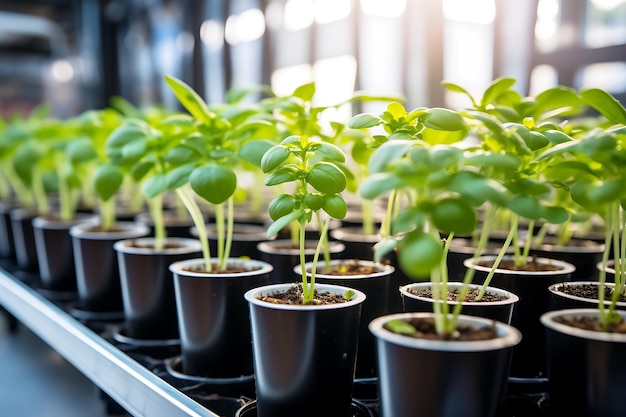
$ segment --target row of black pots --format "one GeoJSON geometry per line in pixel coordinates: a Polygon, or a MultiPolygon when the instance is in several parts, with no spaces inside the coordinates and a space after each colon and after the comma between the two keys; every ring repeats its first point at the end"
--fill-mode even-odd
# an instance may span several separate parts
{"type": "MultiPolygon", "coordinates": [[[[516,357],[515,354],[514,357],[516,357]]],[[[106,269],[105,267],[104,269],[106,269]]],[[[299,259],[298,260],[299,262],[299,259]]],[[[518,354],[518,356],[519,356],[519,355],[518,354]]]]}

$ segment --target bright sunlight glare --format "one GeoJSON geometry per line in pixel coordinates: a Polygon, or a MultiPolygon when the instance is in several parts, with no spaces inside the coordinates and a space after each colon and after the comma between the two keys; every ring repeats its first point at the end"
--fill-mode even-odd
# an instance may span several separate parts
{"type": "Polygon", "coordinates": [[[496,12],[494,0],[444,0],[443,2],[444,14],[446,18],[456,21],[479,24],[489,24],[494,21],[496,12]]]}
{"type": "Polygon", "coordinates": [[[362,11],[366,14],[379,17],[392,18],[400,17],[404,12],[406,8],[406,0],[387,0],[383,1],[379,0],[361,0],[360,3],[362,11]]]}
{"type": "Polygon", "coordinates": [[[263,12],[256,8],[251,8],[239,14],[235,14],[228,17],[225,28],[225,37],[227,42],[232,45],[239,43],[252,41],[262,37],[265,31],[265,18],[263,12]]]}
{"type": "Polygon", "coordinates": [[[312,25],[315,18],[315,12],[313,0],[287,0],[284,7],[284,13],[283,24],[286,30],[291,31],[296,31],[304,29],[312,25]]]}

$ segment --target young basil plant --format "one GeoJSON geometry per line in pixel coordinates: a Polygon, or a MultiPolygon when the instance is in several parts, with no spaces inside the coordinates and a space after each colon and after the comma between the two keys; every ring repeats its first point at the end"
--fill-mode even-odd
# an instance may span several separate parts
{"type": "Polygon", "coordinates": [[[232,243],[234,224],[234,195],[238,185],[236,170],[239,166],[239,153],[243,143],[265,133],[267,129],[272,127],[270,123],[261,119],[255,119],[256,110],[231,106],[210,108],[190,86],[175,77],[166,75],[165,80],[180,102],[193,117],[194,132],[185,136],[180,143],[168,152],[169,161],[177,166],[167,174],[167,186],[174,190],[190,213],[202,244],[206,270],[210,273],[213,269],[204,218],[192,192],[215,207],[215,220],[217,235],[217,270],[226,270],[232,243]]]}
{"type": "Polygon", "coordinates": [[[345,154],[338,146],[326,142],[311,140],[307,135],[294,135],[286,138],[281,143],[270,148],[262,157],[261,168],[267,174],[265,185],[274,186],[287,183],[294,183],[294,193],[283,193],[275,197],[270,203],[268,209],[269,216],[274,222],[267,230],[268,237],[274,235],[296,220],[299,225],[299,235],[300,263],[302,270],[303,304],[311,303],[314,295],[315,276],[319,254],[327,238],[328,229],[331,219],[342,219],[346,216],[347,206],[341,194],[346,189],[346,176],[337,164],[345,162],[345,154]],[[321,209],[328,215],[322,226],[320,237],[315,251],[309,280],[305,265],[305,227],[321,209]]]}

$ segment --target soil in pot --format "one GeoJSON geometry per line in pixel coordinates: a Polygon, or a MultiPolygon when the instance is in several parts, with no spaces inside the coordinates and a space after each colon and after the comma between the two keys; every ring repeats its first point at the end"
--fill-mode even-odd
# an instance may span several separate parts
{"type": "MultiPolygon", "coordinates": [[[[569,285],[563,284],[555,287],[557,291],[570,295],[587,299],[595,300],[599,300],[599,289],[598,285],[589,284],[573,285],[569,285]]],[[[613,292],[613,288],[609,287],[605,287],[605,299],[608,300],[612,297],[613,292]]],[[[619,296],[617,302],[626,302],[626,296],[623,294],[619,296]]]]}
{"type": "MultiPolygon", "coordinates": [[[[266,302],[278,304],[303,305],[302,301],[303,297],[303,291],[302,284],[297,283],[291,286],[284,291],[270,293],[261,295],[259,299],[266,302]]],[[[343,303],[348,301],[343,295],[331,292],[320,292],[315,289],[313,299],[309,304],[314,305],[323,305],[343,303]]]]}
{"type": "MultiPolygon", "coordinates": [[[[412,326],[416,331],[408,336],[430,340],[463,341],[467,341],[488,340],[497,337],[496,325],[477,328],[473,326],[458,325],[456,331],[449,335],[441,335],[436,332],[434,319],[430,317],[425,317],[419,318],[415,317],[402,320],[406,323],[412,326]]],[[[394,331],[387,323],[384,327],[393,332],[394,331]]],[[[409,335],[404,332],[399,334],[409,335]]]]}
{"type": "MultiPolygon", "coordinates": [[[[467,295],[465,297],[464,301],[469,302],[488,302],[503,301],[509,298],[505,296],[489,292],[485,292],[483,296],[480,300],[476,299],[481,291],[477,289],[473,289],[468,291],[467,295]]],[[[432,298],[433,296],[432,290],[428,289],[423,289],[417,290],[409,288],[408,290],[410,293],[420,297],[428,298],[432,298]]],[[[459,294],[459,289],[448,290],[446,299],[449,301],[457,301],[459,294]]]]}

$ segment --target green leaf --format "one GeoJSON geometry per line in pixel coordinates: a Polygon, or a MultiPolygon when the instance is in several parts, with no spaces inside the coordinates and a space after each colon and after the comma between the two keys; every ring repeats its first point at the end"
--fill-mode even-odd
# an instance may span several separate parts
{"type": "Polygon", "coordinates": [[[187,84],[181,80],[170,75],[165,75],[165,80],[179,101],[189,112],[192,115],[201,122],[206,125],[210,125],[213,116],[204,100],[187,84]]]}
{"type": "Polygon", "coordinates": [[[542,208],[538,200],[534,198],[527,196],[519,196],[512,198],[507,207],[513,212],[524,218],[532,220],[537,220],[541,218],[542,208]]]}
{"type": "Polygon", "coordinates": [[[279,220],[278,219],[287,215],[293,211],[295,207],[295,199],[292,195],[288,194],[282,194],[277,196],[272,200],[268,206],[268,214],[273,221],[279,220]]]}
{"type": "Polygon", "coordinates": [[[128,143],[121,148],[121,153],[123,160],[127,163],[132,163],[142,158],[146,153],[148,149],[147,139],[143,138],[141,139],[137,139],[132,142],[128,143]]]}
{"type": "Polygon", "coordinates": [[[311,102],[316,90],[315,83],[311,82],[300,86],[296,88],[292,95],[301,99],[306,102],[311,102]]]}
{"type": "Polygon", "coordinates": [[[381,196],[387,192],[401,188],[406,184],[403,179],[390,173],[377,173],[368,176],[363,180],[359,186],[358,191],[360,196],[366,199],[371,200],[381,196]]]}
{"type": "Polygon", "coordinates": [[[445,88],[452,92],[462,93],[468,97],[472,103],[474,107],[477,107],[477,103],[473,97],[467,90],[460,86],[456,84],[447,82],[443,82],[442,84],[444,88],[445,88]]]}
{"type": "Polygon", "coordinates": [[[189,178],[189,182],[193,190],[201,197],[213,204],[221,204],[231,197],[235,191],[237,184],[237,177],[231,168],[220,165],[211,165],[194,169],[189,178]]]}
{"type": "Polygon", "coordinates": [[[392,230],[393,234],[404,234],[417,229],[422,230],[424,226],[426,218],[426,214],[424,211],[417,208],[409,208],[400,212],[392,221],[392,230]]]}
{"type": "Polygon", "coordinates": [[[277,219],[268,227],[267,232],[267,236],[271,237],[278,233],[286,227],[292,222],[301,218],[305,213],[303,209],[295,211],[277,219]]]}
{"type": "Polygon", "coordinates": [[[247,142],[242,145],[239,151],[239,156],[244,160],[256,166],[261,167],[262,158],[267,151],[275,145],[273,141],[261,139],[257,139],[255,140],[251,140],[247,142]]]}
{"type": "Polygon", "coordinates": [[[322,161],[313,166],[306,175],[306,181],[317,190],[325,194],[339,193],[345,190],[347,181],[345,174],[335,165],[327,162],[322,161]]]}
{"type": "Polygon", "coordinates": [[[260,166],[263,172],[267,173],[272,171],[283,164],[287,160],[291,154],[288,148],[282,145],[275,145],[265,152],[262,157],[260,166]]]}
{"type": "Polygon", "coordinates": [[[144,127],[146,126],[144,122],[132,120],[132,121],[120,126],[114,130],[107,138],[105,144],[106,148],[121,148],[127,144],[139,139],[144,139],[148,136],[144,127]]]}
{"type": "Polygon", "coordinates": [[[491,84],[485,91],[482,98],[480,103],[481,107],[485,108],[488,104],[495,104],[496,101],[499,95],[510,89],[516,82],[515,78],[503,77],[495,80],[491,84]]]}
{"type": "Polygon", "coordinates": [[[323,200],[322,195],[318,194],[308,194],[304,196],[303,201],[304,206],[314,211],[320,210],[322,208],[323,200]]]}
{"type": "Polygon", "coordinates": [[[433,222],[439,230],[446,232],[453,232],[458,235],[470,234],[475,230],[477,223],[477,216],[475,210],[466,202],[457,198],[445,198],[436,202],[431,212],[433,222]]]}
{"type": "Polygon", "coordinates": [[[563,132],[556,130],[549,130],[542,133],[545,137],[550,143],[555,145],[558,144],[570,142],[574,140],[573,138],[563,132]]]}
{"type": "Polygon", "coordinates": [[[336,162],[345,162],[346,159],[345,154],[342,149],[335,145],[327,142],[319,142],[319,148],[315,151],[316,155],[320,155],[324,157],[324,159],[336,162]]]}
{"type": "Polygon", "coordinates": [[[354,116],[349,120],[347,126],[353,129],[365,129],[374,127],[379,125],[384,122],[381,118],[373,114],[367,113],[363,113],[354,116]]]}
{"type": "Polygon", "coordinates": [[[199,154],[195,149],[184,145],[180,145],[171,149],[166,153],[165,157],[165,161],[171,164],[176,166],[184,164],[188,162],[197,158],[199,154]]]}
{"type": "Polygon", "coordinates": [[[617,99],[607,92],[597,88],[591,88],[580,91],[581,96],[585,102],[594,108],[607,119],[614,123],[625,125],[626,123],[626,110],[617,99]]]}
{"type": "Polygon", "coordinates": [[[412,325],[405,321],[401,319],[395,319],[389,321],[385,323],[385,327],[389,330],[394,333],[408,335],[412,335],[418,332],[412,325]]]}
{"type": "Polygon", "coordinates": [[[386,255],[393,251],[396,247],[398,242],[395,238],[391,237],[385,237],[387,238],[382,238],[379,242],[374,245],[374,260],[376,263],[380,263],[386,255]]]}
{"type": "Polygon", "coordinates": [[[433,108],[428,110],[423,122],[425,126],[436,130],[451,131],[463,131],[467,129],[465,121],[461,115],[457,112],[443,108],[433,108]]]}
{"type": "Polygon", "coordinates": [[[473,155],[466,158],[466,162],[471,165],[483,168],[491,167],[498,171],[507,172],[511,172],[518,169],[520,162],[515,156],[509,154],[499,153],[480,153],[482,154],[473,155]]]}
{"type": "Polygon", "coordinates": [[[141,181],[148,172],[153,168],[154,164],[152,161],[147,161],[133,166],[130,171],[132,179],[136,182],[141,181]]]}
{"type": "Polygon", "coordinates": [[[433,147],[430,153],[429,162],[429,168],[433,171],[440,171],[445,169],[456,166],[463,157],[463,153],[460,149],[453,147],[433,147]]]}
{"type": "Polygon", "coordinates": [[[369,170],[370,174],[373,174],[385,171],[388,165],[400,157],[404,156],[409,149],[415,142],[408,140],[395,140],[386,142],[376,149],[371,156],[369,164],[369,170]]]}
{"type": "Polygon", "coordinates": [[[197,166],[193,163],[189,163],[178,167],[169,172],[166,176],[167,180],[167,188],[174,190],[188,183],[190,174],[197,166]]]}
{"type": "Polygon", "coordinates": [[[89,161],[93,160],[97,157],[97,153],[93,144],[90,140],[78,140],[69,143],[66,149],[66,153],[68,158],[72,164],[78,164],[85,163],[89,161]]]}
{"type": "Polygon", "coordinates": [[[167,188],[167,180],[165,174],[157,174],[147,179],[145,183],[142,186],[142,191],[144,195],[148,198],[152,198],[162,194],[167,188]]]}
{"type": "Polygon", "coordinates": [[[327,214],[336,219],[343,219],[347,212],[347,205],[344,199],[338,194],[327,194],[322,197],[322,208],[327,214]]]}
{"type": "Polygon", "coordinates": [[[570,218],[570,214],[565,208],[558,206],[544,206],[542,208],[541,217],[546,219],[549,223],[554,224],[560,224],[566,222],[570,218]]]}
{"type": "Polygon", "coordinates": [[[622,180],[607,180],[602,183],[596,185],[588,190],[588,198],[592,201],[596,203],[604,203],[621,200],[625,192],[622,180]]]}
{"type": "Polygon", "coordinates": [[[265,182],[265,186],[272,186],[289,182],[296,180],[299,171],[292,166],[282,166],[272,172],[266,177],[265,182]]]}
{"type": "Polygon", "coordinates": [[[429,277],[432,270],[439,266],[443,253],[442,242],[420,230],[409,233],[398,243],[398,263],[402,271],[408,276],[415,279],[425,279],[429,277]]]}
{"type": "Polygon", "coordinates": [[[94,173],[93,179],[94,183],[94,187],[98,195],[103,201],[107,201],[115,195],[119,189],[123,181],[124,177],[123,172],[116,166],[109,164],[103,164],[98,167],[94,173]]]}

